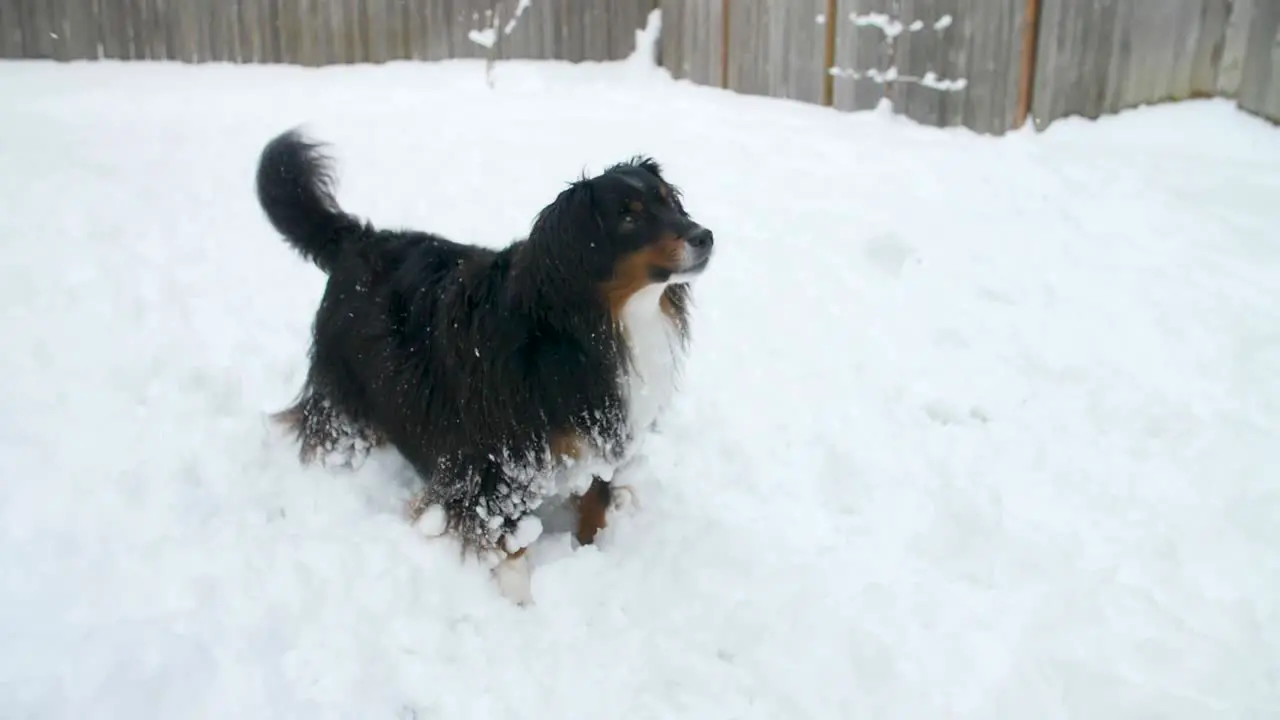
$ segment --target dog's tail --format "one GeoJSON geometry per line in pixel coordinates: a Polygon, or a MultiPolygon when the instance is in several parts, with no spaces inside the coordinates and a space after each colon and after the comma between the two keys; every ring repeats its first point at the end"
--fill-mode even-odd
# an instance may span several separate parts
{"type": "Polygon", "coordinates": [[[268,143],[261,154],[256,179],[258,199],[270,222],[291,246],[326,272],[330,272],[346,248],[365,234],[365,227],[360,221],[341,210],[334,197],[334,180],[330,160],[323,154],[321,145],[306,140],[297,129],[282,133],[268,143]]]}

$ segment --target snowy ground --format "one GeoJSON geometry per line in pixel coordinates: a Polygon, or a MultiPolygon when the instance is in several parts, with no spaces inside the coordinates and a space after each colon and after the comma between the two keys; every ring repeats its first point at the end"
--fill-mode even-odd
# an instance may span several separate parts
{"type": "Polygon", "coordinates": [[[1280,133],[1221,102],[1193,102],[998,139],[693,87],[637,65],[504,64],[491,91],[479,63],[323,69],[0,63],[0,683],[4,718],[193,718],[1277,718],[1280,695],[1280,133]],[[265,419],[300,387],[309,322],[324,279],[274,236],[254,203],[251,174],[262,143],[297,122],[335,145],[346,207],[385,224],[408,224],[495,246],[517,236],[569,178],[639,151],[655,154],[719,240],[717,259],[697,289],[696,341],[683,392],[636,485],[641,508],[616,519],[597,547],[571,552],[563,536],[538,548],[534,607],[522,611],[497,597],[483,570],[413,533],[398,515],[408,492],[402,466],[387,452],[352,474],[304,468],[265,419]]]}

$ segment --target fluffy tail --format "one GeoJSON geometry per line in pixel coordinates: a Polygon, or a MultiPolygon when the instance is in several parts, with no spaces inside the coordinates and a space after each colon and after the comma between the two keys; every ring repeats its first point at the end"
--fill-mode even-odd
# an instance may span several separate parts
{"type": "Polygon", "coordinates": [[[261,154],[256,179],[258,201],[271,223],[297,251],[326,272],[330,272],[347,246],[358,240],[365,231],[359,221],[342,211],[333,196],[334,180],[330,161],[322,152],[322,146],[308,141],[296,130],[289,130],[268,143],[261,154]]]}

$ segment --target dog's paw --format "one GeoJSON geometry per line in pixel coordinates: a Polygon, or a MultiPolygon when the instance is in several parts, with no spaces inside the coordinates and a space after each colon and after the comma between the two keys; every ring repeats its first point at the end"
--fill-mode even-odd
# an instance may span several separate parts
{"type": "Polygon", "coordinates": [[[626,485],[611,484],[609,501],[610,510],[614,512],[626,512],[635,509],[639,509],[638,497],[632,486],[626,485]]]}
{"type": "Polygon", "coordinates": [[[510,556],[504,559],[493,568],[492,574],[502,596],[520,607],[528,607],[534,603],[531,587],[531,568],[527,557],[523,554],[517,556],[510,556]]]}
{"type": "Polygon", "coordinates": [[[353,471],[357,471],[362,467],[377,444],[375,439],[360,431],[350,431],[335,436],[318,448],[317,456],[322,467],[329,469],[341,469],[353,471]]]}
{"type": "Polygon", "coordinates": [[[437,504],[424,505],[423,498],[416,498],[410,502],[408,510],[414,529],[427,538],[438,538],[446,533],[448,526],[448,519],[444,506],[437,504]]]}

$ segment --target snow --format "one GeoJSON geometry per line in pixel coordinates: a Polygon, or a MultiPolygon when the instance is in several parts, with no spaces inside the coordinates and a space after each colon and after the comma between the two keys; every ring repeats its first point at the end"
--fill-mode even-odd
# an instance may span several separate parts
{"type": "Polygon", "coordinates": [[[437,537],[446,533],[448,522],[447,512],[441,505],[434,504],[426,507],[414,523],[419,532],[428,537],[437,537]]]}
{"type": "MultiPolygon", "coordinates": [[[[491,49],[497,41],[498,37],[497,30],[500,17],[492,11],[486,11],[486,21],[493,23],[490,27],[468,30],[468,39],[480,46],[491,49]]],[[[529,7],[532,0],[519,0],[517,5],[512,15],[505,24],[502,31],[504,35],[510,35],[518,26],[520,17],[529,7]]]]}
{"type": "Polygon", "coordinates": [[[873,12],[864,14],[850,13],[849,18],[857,27],[875,27],[880,29],[887,39],[892,40],[902,33],[904,29],[902,22],[885,13],[873,12]]]}
{"type": "Polygon", "coordinates": [[[504,34],[510,34],[518,25],[519,19],[522,15],[530,6],[532,0],[519,0],[516,8],[512,16],[504,26],[504,34]]]}
{"type": "Polygon", "coordinates": [[[1096,122],[1070,120],[997,139],[923,127],[884,113],[849,114],[678,83],[638,61],[614,64],[502,63],[489,90],[481,61],[318,69],[101,63],[0,63],[0,337],[0,689],[7,717],[217,718],[1262,718],[1280,705],[1280,202],[1280,132],[1216,100],[1148,108],[1096,122]],[[290,402],[304,375],[307,331],[325,278],[275,237],[253,201],[256,154],[273,134],[299,123],[334,146],[343,205],[382,224],[416,226],[496,247],[518,235],[568,180],[635,153],[654,154],[717,239],[717,255],[696,287],[692,350],[670,411],[627,478],[636,504],[581,550],[549,521],[530,551],[533,603],[521,608],[499,596],[486,568],[404,519],[413,486],[395,453],[377,450],[358,470],[299,467],[296,448],[265,416],[290,402]]]}
{"type": "Polygon", "coordinates": [[[525,515],[517,524],[515,532],[508,537],[509,543],[506,550],[513,552],[526,547],[533,543],[541,534],[543,530],[543,525],[540,518],[535,515],[525,515]]]}
{"type": "Polygon", "coordinates": [[[468,38],[474,43],[486,48],[492,48],[497,40],[497,31],[495,27],[489,27],[485,28],[468,30],[468,38]]]}
{"type": "MultiPolygon", "coordinates": [[[[944,79],[939,77],[932,71],[928,71],[916,81],[921,85],[933,89],[944,91],[958,91],[967,88],[967,78],[951,79],[944,79]]],[[[899,81],[906,80],[907,78],[900,76],[899,81]]]]}
{"type": "MultiPolygon", "coordinates": [[[[886,38],[891,41],[897,38],[905,30],[912,32],[918,32],[924,29],[924,21],[917,19],[904,26],[901,20],[884,13],[875,12],[860,14],[855,12],[848,15],[849,19],[858,27],[874,27],[880,29],[886,38]]],[[[943,14],[932,26],[934,30],[939,31],[945,30],[953,24],[953,17],[949,14],[943,14]]],[[[823,16],[819,15],[819,23],[821,25],[823,16]]]]}

